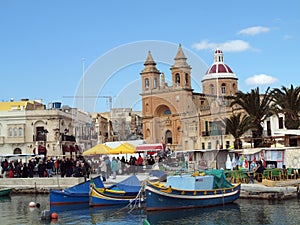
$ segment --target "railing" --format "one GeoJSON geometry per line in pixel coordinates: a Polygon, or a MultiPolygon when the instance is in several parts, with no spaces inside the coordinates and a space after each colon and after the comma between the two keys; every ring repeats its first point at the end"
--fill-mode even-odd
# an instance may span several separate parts
{"type": "Polygon", "coordinates": [[[75,136],[71,135],[66,135],[62,134],[62,141],[76,142],[75,136]]]}
{"type": "Polygon", "coordinates": [[[47,141],[47,135],[45,134],[40,134],[36,135],[33,135],[33,140],[34,142],[39,141],[47,141]]]}

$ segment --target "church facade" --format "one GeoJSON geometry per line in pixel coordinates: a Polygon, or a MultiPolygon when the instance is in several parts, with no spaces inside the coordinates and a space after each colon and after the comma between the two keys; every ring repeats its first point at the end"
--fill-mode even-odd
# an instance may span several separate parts
{"type": "Polygon", "coordinates": [[[165,75],[157,69],[155,60],[149,50],[143,69],[140,74],[142,82],[142,123],[144,138],[147,143],[163,143],[169,146],[172,150],[209,149],[221,149],[233,145],[233,137],[225,132],[225,129],[218,125],[222,118],[228,117],[232,113],[232,109],[229,97],[234,95],[238,89],[238,79],[231,69],[224,62],[223,52],[218,49],[214,52],[214,61],[207,71],[202,80],[202,93],[195,93],[191,85],[191,73],[192,69],[188,62],[180,44],[173,64],[170,69],[171,71],[172,83],[168,84],[165,79],[165,75]]]}

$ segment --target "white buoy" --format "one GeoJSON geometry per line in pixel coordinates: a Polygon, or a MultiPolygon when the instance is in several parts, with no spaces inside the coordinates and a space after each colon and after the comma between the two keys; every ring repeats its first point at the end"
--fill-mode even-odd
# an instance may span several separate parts
{"type": "Polygon", "coordinates": [[[36,203],[34,202],[30,202],[29,205],[29,207],[36,207],[36,203]]]}

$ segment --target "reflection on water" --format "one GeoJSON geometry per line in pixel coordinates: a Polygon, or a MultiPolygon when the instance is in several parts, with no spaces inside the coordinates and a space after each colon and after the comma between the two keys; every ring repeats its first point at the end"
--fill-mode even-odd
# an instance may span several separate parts
{"type": "Polygon", "coordinates": [[[124,207],[113,206],[105,207],[97,207],[91,208],[87,207],[79,209],[79,205],[76,206],[74,205],[71,210],[67,206],[61,207],[51,207],[51,210],[59,210],[61,211],[57,211],[60,219],[60,224],[116,224],[120,225],[127,224],[142,224],[144,219],[146,218],[142,210],[132,210],[130,213],[130,208],[124,207]],[[64,208],[68,208],[66,211],[62,210],[64,208]]]}
{"type": "Polygon", "coordinates": [[[151,225],[202,224],[266,224],[298,224],[300,220],[300,204],[297,199],[282,201],[251,200],[239,199],[236,203],[217,207],[196,209],[173,211],[145,212],[144,210],[131,210],[123,207],[101,207],[89,208],[87,204],[83,205],[61,206],[50,207],[52,212],[57,212],[58,216],[58,220],[54,221],[41,221],[41,212],[44,210],[50,210],[48,195],[16,195],[9,197],[0,197],[0,210],[1,214],[0,225],[13,224],[94,224],[109,225],[113,224],[122,225],[143,224],[143,220],[147,218],[151,225]],[[32,201],[41,204],[40,208],[29,208],[28,203],[32,201]]]}
{"type": "MultiPolygon", "coordinates": [[[[212,207],[206,208],[202,208],[192,209],[168,211],[161,211],[147,212],[147,220],[152,224],[190,224],[191,222],[194,224],[201,224],[204,220],[206,224],[216,224],[217,221],[219,225],[220,223],[218,222],[219,218],[222,218],[222,224],[233,224],[230,217],[234,215],[235,221],[240,221],[240,205],[235,203],[230,204],[223,206],[212,207]]],[[[235,222],[235,224],[239,224],[237,223],[235,222]]]]}
{"type": "Polygon", "coordinates": [[[10,202],[11,201],[11,197],[9,196],[1,196],[0,198],[0,202],[10,202]]]}

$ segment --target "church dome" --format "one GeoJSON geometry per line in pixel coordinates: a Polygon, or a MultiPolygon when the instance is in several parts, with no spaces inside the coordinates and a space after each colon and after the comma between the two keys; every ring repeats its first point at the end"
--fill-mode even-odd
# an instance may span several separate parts
{"type": "Polygon", "coordinates": [[[233,72],[230,68],[230,67],[223,63],[222,64],[220,63],[216,63],[218,64],[214,64],[207,70],[206,75],[208,74],[221,73],[233,73],[233,72]]]}
{"type": "Polygon", "coordinates": [[[223,52],[219,49],[216,49],[214,53],[221,53],[223,52]]]}
{"type": "Polygon", "coordinates": [[[202,80],[206,80],[220,78],[230,78],[237,79],[236,75],[234,73],[229,66],[224,63],[223,53],[221,50],[217,49],[214,53],[214,63],[210,66],[202,80]]]}

